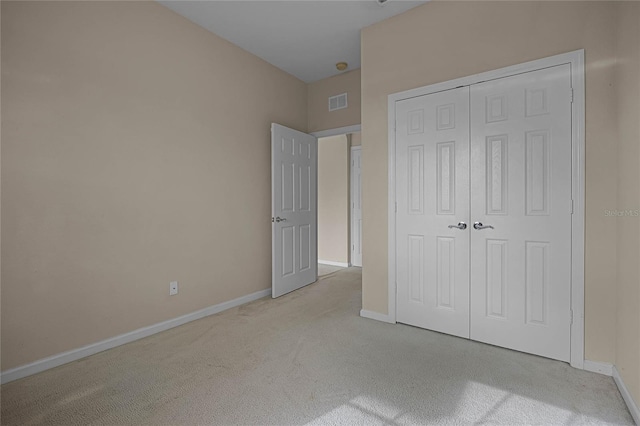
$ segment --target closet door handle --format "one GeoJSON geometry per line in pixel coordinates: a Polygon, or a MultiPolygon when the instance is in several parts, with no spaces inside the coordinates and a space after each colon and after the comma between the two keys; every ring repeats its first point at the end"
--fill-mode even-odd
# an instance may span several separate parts
{"type": "Polygon", "coordinates": [[[474,228],[474,229],[478,230],[487,229],[485,228],[495,229],[493,226],[489,225],[484,225],[480,222],[475,222],[473,226],[474,228]]]}
{"type": "Polygon", "coordinates": [[[449,225],[448,228],[456,228],[461,230],[465,230],[467,228],[467,224],[463,222],[460,222],[456,225],[449,225]]]}

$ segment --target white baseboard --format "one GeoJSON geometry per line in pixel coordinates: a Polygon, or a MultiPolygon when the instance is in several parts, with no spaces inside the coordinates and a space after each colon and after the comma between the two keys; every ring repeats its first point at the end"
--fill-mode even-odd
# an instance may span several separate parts
{"type": "Polygon", "coordinates": [[[640,425],[640,409],[632,397],[615,366],[611,364],[607,363],[584,360],[584,370],[585,370],[613,377],[614,380],[630,412],[636,424],[640,425]]]}
{"type": "Polygon", "coordinates": [[[349,263],[331,261],[327,260],[318,260],[318,263],[321,264],[333,266],[342,267],[349,267],[349,263]]]}
{"type": "Polygon", "coordinates": [[[390,319],[388,315],[362,309],[360,312],[360,317],[371,319],[388,323],[396,323],[390,319]]]}
{"type": "Polygon", "coordinates": [[[271,289],[266,289],[257,292],[199,310],[185,315],[142,328],[79,348],[58,354],[18,367],[2,372],[0,378],[2,384],[32,375],[79,359],[134,341],[226,310],[271,295],[271,289]]]}
{"type": "Polygon", "coordinates": [[[636,424],[640,426],[640,410],[623,381],[616,367],[613,365],[613,378],[628,408],[636,424]]]}
{"type": "Polygon", "coordinates": [[[583,365],[584,370],[605,375],[611,377],[613,374],[613,365],[609,363],[598,362],[586,360],[584,360],[584,367],[583,365]]]}

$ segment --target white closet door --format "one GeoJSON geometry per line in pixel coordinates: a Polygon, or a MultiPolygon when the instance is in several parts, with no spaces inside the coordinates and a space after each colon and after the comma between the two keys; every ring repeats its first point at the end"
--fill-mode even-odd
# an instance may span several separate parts
{"type": "Polygon", "coordinates": [[[402,101],[396,104],[396,189],[397,211],[396,221],[397,301],[397,321],[462,337],[469,337],[469,229],[457,229],[456,225],[469,219],[469,88],[465,87],[402,101]]]}
{"type": "Polygon", "coordinates": [[[471,220],[493,228],[471,229],[471,339],[565,361],[570,359],[571,205],[571,89],[569,64],[486,82],[471,86],[471,220]]]}

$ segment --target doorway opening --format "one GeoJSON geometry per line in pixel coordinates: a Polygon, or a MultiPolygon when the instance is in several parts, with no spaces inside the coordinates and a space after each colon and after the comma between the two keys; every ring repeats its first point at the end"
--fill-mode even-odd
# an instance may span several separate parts
{"type": "MultiPolygon", "coordinates": [[[[324,266],[349,267],[351,262],[349,247],[352,241],[350,233],[350,178],[351,144],[360,140],[352,134],[360,132],[360,125],[356,125],[309,134],[272,122],[271,131],[271,211],[272,235],[272,297],[276,298],[310,284],[318,280],[318,258],[324,266]],[[337,250],[328,250],[328,260],[318,256],[318,139],[339,135],[335,140],[335,147],[325,142],[323,149],[327,147],[329,162],[323,161],[323,183],[327,181],[324,177],[338,179],[321,184],[328,199],[322,203],[323,207],[338,212],[338,223],[334,220],[322,221],[325,226],[322,230],[323,243],[335,233],[333,229],[326,230],[326,226],[337,228],[338,241],[343,240],[342,244],[338,243],[337,250]],[[332,147],[339,154],[334,156],[332,147]]],[[[359,181],[355,186],[361,194],[359,181]]],[[[353,173],[358,179],[361,173],[353,173]]],[[[356,246],[361,248],[361,239],[356,246]]]]}
{"type": "Polygon", "coordinates": [[[324,276],[350,266],[362,267],[361,230],[361,189],[360,173],[361,157],[360,153],[361,139],[360,132],[353,132],[318,138],[318,277],[324,276]]]}

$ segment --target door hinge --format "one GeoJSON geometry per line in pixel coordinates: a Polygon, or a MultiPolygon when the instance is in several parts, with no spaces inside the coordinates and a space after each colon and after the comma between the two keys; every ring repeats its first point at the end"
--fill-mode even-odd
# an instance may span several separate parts
{"type": "Polygon", "coordinates": [[[570,102],[573,103],[574,101],[574,90],[572,87],[570,90],[570,102]]]}
{"type": "Polygon", "coordinates": [[[574,212],[574,201],[572,198],[571,203],[571,213],[573,216],[574,212]]]}
{"type": "Polygon", "coordinates": [[[570,324],[573,324],[573,310],[570,310],[569,312],[570,316],[569,314],[570,318],[570,324]]]}
{"type": "Polygon", "coordinates": [[[395,202],[395,211],[397,214],[397,202],[395,202]]]}

